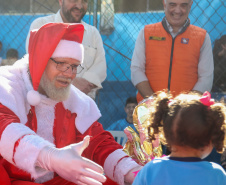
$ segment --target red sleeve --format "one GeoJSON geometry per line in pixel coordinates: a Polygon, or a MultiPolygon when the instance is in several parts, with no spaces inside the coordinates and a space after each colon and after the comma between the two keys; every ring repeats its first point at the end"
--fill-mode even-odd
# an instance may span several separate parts
{"type": "Polygon", "coordinates": [[[1,104],[0,105],[0,140],[2,135],[2,134],[5,128],[10,124],[14,122],[15,123],[19,123],[20,121],[20,119],[16,116],[14,112],[13,112],[8,108],[5,106],[1,104]]]}
{"type": "Polygon", "coordinates": [[[102,166],[104,165],[105,160],[109,154],[118,149],[120,149],[123,147],[117,143],[111,133],[107,131],[105,131],[100,123],[96,121],[93,124],[83,135],[79,134],[77,135],[78,137],[78,142],[82,140],[84,137],[84,136],[88,135],[92,136],[88,148],[85,150],[84,151],[82,155],[87,158],[88,158],[102,166]]]}

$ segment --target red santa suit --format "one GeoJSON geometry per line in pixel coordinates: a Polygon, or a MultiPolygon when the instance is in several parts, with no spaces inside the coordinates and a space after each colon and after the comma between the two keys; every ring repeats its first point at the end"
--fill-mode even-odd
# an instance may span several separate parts
{"type": "Polygon", "coordinates": [[[88,148],[83,152],[83,156],[103,166],[105,174],[111,179],[113,179],[120,184],[124,184],[124,175],[131,169],[138,165],[122,151],[122,147],[117,143],[109,132],[103,130],[102,125],[97,121],[101,115],[99,110],[93,100],[73,86],[71,88],[69,97],[66,101],[58,102],[48,98],[40,94],[41,100],[39,104],[35,106],[31,106],[28,102],[26,97],[28,92],[33,89],[28,70],[28,56],[18,61],[12,66],[5,66],[0,68],[0,90],[1,94],[0,99],[0,153],[2,157],[1,162],[10,178],[10,181],[19,180],[28,181],[46,184],[54,184],[50,182],[56,174],[36,166],[37,158],[40,151],[46,146],[54,146],[59,148],[82,141],[86,135],[92,136],[88,148]]]}

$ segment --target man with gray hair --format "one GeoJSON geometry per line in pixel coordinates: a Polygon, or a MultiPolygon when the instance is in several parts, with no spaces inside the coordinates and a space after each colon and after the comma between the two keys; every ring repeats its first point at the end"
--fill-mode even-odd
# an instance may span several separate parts
{"type": "Polygon", "coordinates": [[[167,88],[174,96],[177,95],[183,91],[195,91],[202,92],[211,90],[213,81],[213,60],[211,42],[209,35],[206,30],[190,24],[190,21],[188,17],[193,1],[191,0],[163,0],[165,15],[162,21],[154,24],[146,25],[140,32],[137,39],[132,59],[131,68],[131,78],[134,85],[137,88],[138,92],[137,96],[138,102],[156,92],[167,88]]]}

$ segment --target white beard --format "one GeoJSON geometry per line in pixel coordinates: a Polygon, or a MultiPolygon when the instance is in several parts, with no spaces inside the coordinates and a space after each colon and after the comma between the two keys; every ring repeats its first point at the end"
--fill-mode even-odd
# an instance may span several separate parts
{"type": "MultiPolygon", "coordinates": [[[[69,98],[70,92],[71,84],[66,87],[64,88],[57,88],[54,84],[54,83],[56,80],[56,78],[52,81],[49,80],[45,72],[44,72],[40,81],[40,86],[45,92],[48,98],[58,101],[64,101],[69,98]]],[[[71,83],[71,79],[70,82],[71,83]]]]}

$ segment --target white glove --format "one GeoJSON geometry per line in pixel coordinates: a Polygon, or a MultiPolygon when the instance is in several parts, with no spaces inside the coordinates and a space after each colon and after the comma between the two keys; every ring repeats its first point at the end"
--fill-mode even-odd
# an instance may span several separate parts
{"type": "Polygon", "coordinates": [[[90,136],[86,136],[82,142],[76,144],[72,144],[63,148],[60,149],[51,147],[44,147],[41,151],[38,156],[37,162],[37,166],[38,166],[47,170],[53,171],[63,178],[71,182],[73,182],[79,185],[87,184],[94,185],[101,185],[102,183],[100,182],[105,182],[106,178],[103,174],[103,168],[97,164],[90,160],[83,157],[81,157],[81,155],[84,150],[89,144],[90,136]]]}

